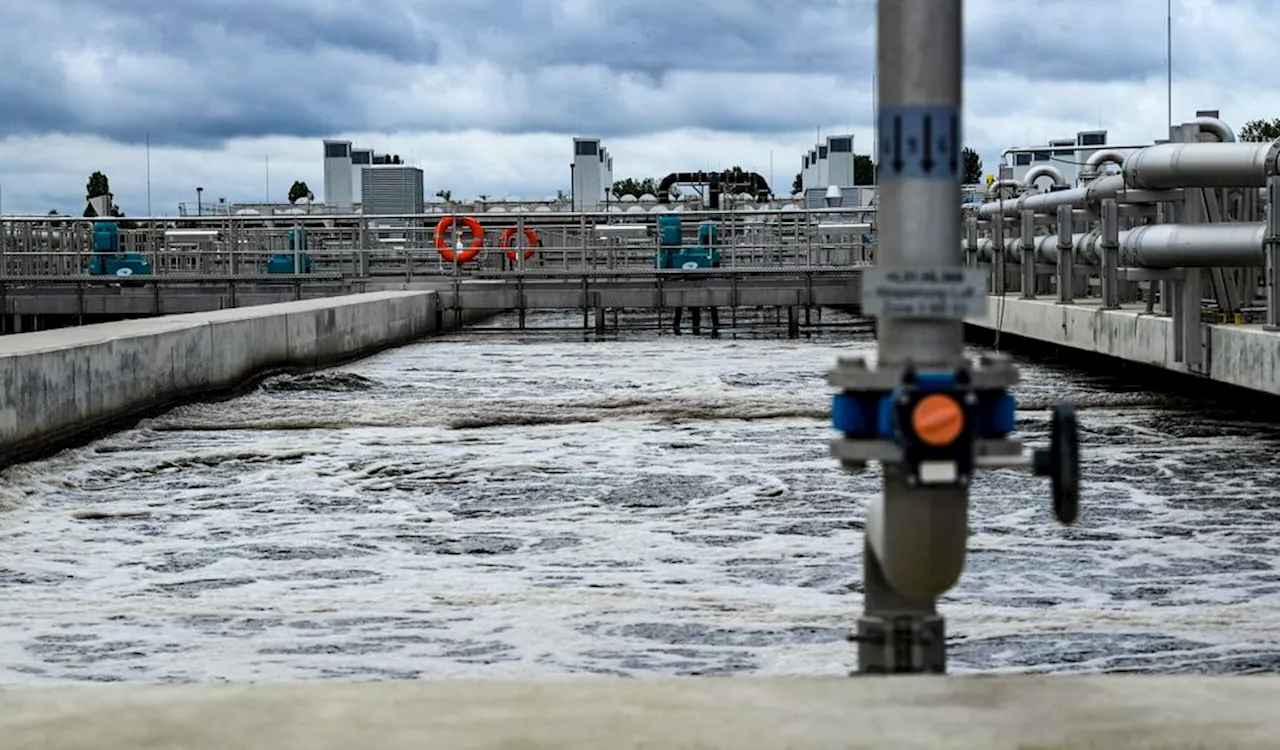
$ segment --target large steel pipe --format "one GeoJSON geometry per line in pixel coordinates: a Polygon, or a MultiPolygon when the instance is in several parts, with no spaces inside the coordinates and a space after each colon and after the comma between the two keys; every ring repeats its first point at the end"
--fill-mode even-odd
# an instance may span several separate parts
{"type": "MultiPolygon", "coordinates": [[[[1119,262],[1122,266],[1151,268],[1204,267],[1247,267],[1264,265],[1264,251],[1265,225],[1260,223],[1219,223],[1182,225],[1171,224],[1143,226],[1119,233],[1119,262]]],[[[1095,231],[1073,235],[1073,247],[1076,259],[1086,263],[1096,263],[1101,254],[1102,240],[1100,233],[1095,231]]],[[[1058,261],[1057,234],[1034,237],[1034,256],[1038,262],[1052,264],[1058,261]]],[[[1017,236],[1005,238],[1004,248],[1007,261],[1013,264],[1021,263],[1022,240],[1017,236]]],[[[995,244],[993,238],[988,237],[978,240],[978,260],[991,261],[995,244]]]]}
{"type": "Polygon", "coordinates": [[[1152,146],[1129,155],[1124,161],[1123,172],[1126,185],[1131,188],[1156,190],[1186,187],[1195,188],[1224,187],[1264,187],[1268,177],[1280,173],[1280,143],[1171,143],[1152,146]]]}
{"type": "Polygon", "coordinates": [[[1087,186],[1053,192],[1032,194],[1013,199],[991,202],[981,205],[978,209],[979,215],[986,218],[999,214],[1007,216],[1020,214],[1024,210],[1032,210],[1038,213],[1052,213],[1058,206],[1065,205],[1079,206],[1095,204],[1105,198],[1115,197],[1125,186],[1123,175],[1108,175],[1095,180],[1087,186]]]}
{"type": "Polygon", "coordinates": [[[1202,267],[1243,267],[1264,265],[1265,223],[1219,223],[1181,225],[1171,224],[1142,226],[1119,234],[1120,260],[1122,265],[1152,268],[1202,267]]]}

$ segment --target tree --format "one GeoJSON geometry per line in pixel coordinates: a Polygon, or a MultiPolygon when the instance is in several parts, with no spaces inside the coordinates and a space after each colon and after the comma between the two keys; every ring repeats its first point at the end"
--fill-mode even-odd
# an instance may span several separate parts
{"type": "Polygon", "coordinates": [[[451,190],[440,190],[435,193],[435,196],[442,199],[447,202],[451,202],[452,198],[451,190]]]}
{"type": "Polygon", "coordinates": [[[89,177],[86,188],[86,200],[91,200],[94,198],[110,194],[110,190],[108,177],[103,173],[99,171],[95,171],[89,177]]]}
{"type": "Polygon", "coordinates": [[[962,183],[968,185],[979,184],[982,180],[982,160],[976,151],[970,148],[966,147],[962,150],[962,183]]]}
{"type": "Polygon", "coordinates": [[[1238,137],[1240,141],[1251,142],[1266,142],[1280,140],[1280,117],[1271,120],[1257,119],[1246,122],[1241,129],[1238,137]]]}
{"type": "Polygon", "coordinates": [[[112,217],[123,217],[124,215],[119,206],[110,200],[111,194],[108,177],[100,171],[95,171],[89,176],[86,186],[86,207],[83,213],[83,217],[97,217],[98,213],[93,207],[91,201],[96,198],[107,196],[109,206],[108,215],[112,217]]]}
{"type": "Polygon", "coordinates": [[[656,195],[658,191],[658,182],[653,178],[646,178],[639,180],[631,177],[615,181],[611,190],[612,197],[620,199],[624,195],[632,195],[638,197],[645,194],[656,195]]]}
{"type": "Polygon", "coordinates": [[[797,172],[794,178],[791,187],[791,193],[793,194],[802,193],[804,188],[803,179],[803,172],[797,172]]]}
{"type": "Polygon", "coordinates": [[[288,192],[287,199],[290,204],[295,204],[300,200],[305,198],[309,201],[314,200],[314,196],[307,185],[304,181],[295,181],[290,188],[288,192]]]}
{"type": "Polygon", "coordinates": [[[855,155],[854,160],[854,179],[856,185],[874,185],[876,181],[876,172],[874,163],[869,155],[855,155]]]}

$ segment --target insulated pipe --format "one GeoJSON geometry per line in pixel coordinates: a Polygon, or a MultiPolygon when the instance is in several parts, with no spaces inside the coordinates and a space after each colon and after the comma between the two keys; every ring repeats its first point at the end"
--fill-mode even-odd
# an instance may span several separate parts
{"type": "Polygon", "coordinates": [[[1060,191],[1033,194],[1014,199],[990,202],[979,206],[978,213],[981,217],[988,218],[999,214],[1007,216],[1019,214],[1023,210],[1032,210],[1038,213],[1048,213],[1054,211],[1060,205],[1078,206],[1095,204],[1105,198],[1114,197],[1124,188],[1124,177],[1120,175],[1109,175],[1097,179],[1086,186],[1060,191]]]}
{"type": "Polygon", "coordinates": [[[1236,136],[1228,124],[1224,121],[1218,118],[1205,116],[1200,116],[1192,120],[1189,124],[1198,125],[1201,131],[1209,133],[1217,137],[1218,141],[1223,143],[1236,141],[1236,136]]]}
{"type": "Polygon", "coordinates": [[[1266,233],[1265,223],[1243,223],[1169,224],[1146,225],[1121,233],[1119,242],[1120,260],[1123,265],[1151,268],[1205,267],[1236,267],[1263,266],[1265,262],[1264,244],[1266,233]]]}
{"type": "MultiPolygon", "coordinates": [[[[1123,266],[1162,269],[1184,267],[1251,267],[1264,265],[1265,223],[1243,223],[1189,224],[1167,224],[1147,225],[1119,233],[1119,263],[1123,266]]],[[[1077,259],[1094,264],[1101,255],[1102,237],[1097,231],[1073,235],[1073,246],[1077,259]]],[[[1056,263],[1058,259],[1057,234],[1034,237],[1034,256],[1038,262],[1056,263]]],[[[1021,240],[1017,236],[1005,239],[1005,257],[1011,263],[1020,263],[1021,240]]],[[[978,259],[989,262],[993,255],[994,242],[992,237],[983,237],[978,244],[978,259]]]]}
{"type": "Polygon", "coordinates": [[[1124,160],[1123,170],[1125,182],[1129,188],[1156,190],[1186,187],[1195,188],[1228,187],[1264,187],[1268,177],[1280,173],[1280,143],[1196,143],[1159,144],[1133,153],[1124,160]]]}
{"type": "MultiPolygon", "coordinates": [[[[878,267],[893,269],[961,269],[963,257],[951,251],[960,241],[961,201],[960,134],[963,65],[962,0],[880,0],[877,15],[878,114],[882,144],[879,177],[878,267]],[[900,132],[905,125],[934,133],[926,149],[911,150],[900,137],[900,151],[890,135],[896,124],[900,132]],[[937,142],[948,144],[948,149],[933,150],[937,142]]],[[[869,504],[866,523],[868,550],[888,586],[887,592],[869,573],[864,602],[868,614],[886,618],[907,611],[919,614],[936,612],[936,599],[958,581],[964,564],[968,532],[968,487],[909,486],[899,464],[884,464],[883,492],[869,504]]],[[[924,370],[952,371],[964,357],[964,320],[953,318],[897,318],[881,315],[877,321],[878,366],[911,366],[924,370]]]]}
{"type": "Polygon", "coordinates": [[[991,185],[988,186],[987,195],[992,196],[996,195],[1001,188],[1009,188],[1020,189],[1024,187],[1024,183],[1012,178],[1006,178],[993,181],[991,185]]]}
{"type": "Polygon", "coordinates": [[[1042,177],[1050,177],[1054,182],[1054,186],[1064,186],[1068,184],[1061,172],[1054,166],[1045,164],[1041,164],[1030,169],[1024,176],[1021,184],[1026,187],[1033,187],[1036,181],[1042,177]]]}
{"type": "Polygon", "coordinates": [[[1104,164],[1111,163],[1122,166],[1127,155],[1115,149],[1104,149],[1093,153],[1088,157],[1080,172],[1080,177],[1085,180],[1091,180],[1097,177],[1104,164]]]}

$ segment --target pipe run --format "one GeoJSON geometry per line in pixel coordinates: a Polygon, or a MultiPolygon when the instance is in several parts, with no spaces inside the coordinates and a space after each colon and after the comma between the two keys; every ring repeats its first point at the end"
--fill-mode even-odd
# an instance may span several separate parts
{"type": "Polygon", "coordinates": [[[1055,186],[1066,186],[1067,182],[1059,169],[1051,165],[1046,164],[1042,164],[1031,168],[1024,176],[1021,184],[1026,187],[1033,187],[1036,181],[1043,177],[1048,177],[1052,179],[1055,186]]]}
{"type": "Polygon", "coordinates": [[[1093,153],[1088,157],[1079,174],[1080,178],[1086,182],[1094,179],[1101,173],[1103,165],[1109,163],[1123,166],[1127,154],[1115,149],[1104,149],[1093,153]]]}
{"type": "Polygon", "coordinates": [[[1061,205],[1079,206],[1084,205],[1095,205],[1105,198],[1114,198],[1124,187],[1124,177],[1120,175],[1110,175],[1096,179],[1088,185],[1066,190],[1026,195],[1019,198],[985,203],[978,207],[979,216],[987,218],[999,215],[1007,216],[1020,214],[1024,210],[1031,210],[1037,213],[1052,213],[1061,205]]]}
{"type": "MultiPolygon", "coordinates": [[[[1186,224],[1162,224],[1142,226],[1119,233],[1119,262],[1121,266],[1160,269],[1184,267],[1252,267],[1264,265],[1265,223],[1244,223],[1186,224]]],[[[1081,262],[1093,264],[1101,257],[1102,237],[1098,231],[1072,235],[1074,257],[1081,262]]],[[[1057,233],[1034,237],[1034,256],[1037,262],[1056,264],[1059,258],[1057,233]]],[[[1005,239],[1004,248],[1006,261],[1016,264],[1021,262],[1022,238],[1014,236],[1005,239]]],[[[995,243],[993,238],[985,237],[978,242],[978,259],[985,261],[991,260],[995,243]]]]}
{"type": "Polygon", "coordinates": [[[1280,143],[1206,143],[1197,142],[1160,144],[1133,153],[1124,160],[1123,171],[1126,185],[1131,188],[1154,190],[1181,188],[1242,187],[1264,187],[1269,177],[1280,173],[1280,143]]]}

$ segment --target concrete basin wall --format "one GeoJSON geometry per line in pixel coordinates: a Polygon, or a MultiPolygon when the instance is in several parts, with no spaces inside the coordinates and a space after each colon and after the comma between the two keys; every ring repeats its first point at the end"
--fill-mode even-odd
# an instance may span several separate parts
{"type": "MultiPolygon", "coordinates": [[[[1176,331],[1171,318],[1146,313],[1143,305],[1131,305],[1111,310],[1103,309],[1096,303],[1059,304],[1054,300],[1007,298],[989,297],[986,315],[967,319],[969,325],[1011,336],[1101,355],[1190,375],[1186,365],[1175,357],[1176,331]]],[[[1205,355],[1208,365],[1206,379],[1264,393],[1280,396],[1280,333],[1263,329],[1260,325],[1223,325],[1205,325],[1205,355]]]]}
{"type": "Polygon", "coordinates": [[[93,325],[0,337],[0,466],[31,458],[111,423],[185,400],[230,389],[259,374],[277,368],[310,368],[335,363],[427,336],[441,328],[435,291],[382,292],[93,325]]]}

